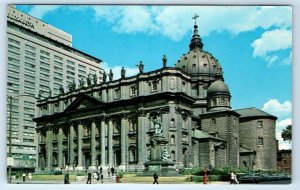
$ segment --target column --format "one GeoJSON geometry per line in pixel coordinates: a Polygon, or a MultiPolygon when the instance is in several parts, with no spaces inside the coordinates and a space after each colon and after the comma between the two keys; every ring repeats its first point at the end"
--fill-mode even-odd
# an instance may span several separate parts
{"type": "Polygon", "coordinates": [[[182,124],[183,120],[182,115],[178,113],[177,115],[176,113],[177,118],[178,118],[176,123],[177,129],[176,147],[177,148],[176,151],[176,158],[177,168],[183,168],[182,151],[183,148],[182,143],[182,124]]]}
{"type": "Polygon", "coordinates": [[[101,151],[101,166],[105,166],[106,164],[106,159],[105,144],[105,129],[106,125],[105,124],[105,120],[103,120],[101,121],[100,136],[100,143],[101,149],[100,147],[101,151]]]}
{"type": "Polygon", "coordinates": [[[112,120],[109,120],[108,125],[108,163],[109,165],[113,165],[113,146],[112,142],[113,138],[113,125],[112,120]]]}
{"type": "Polygon", "coordinates": [[[121,121],[121,140],[120,138],[121,142],[121,167],[120,165],[119,170],[121,170],[125,171],[126,167],[126,158],[127,150],[126,152],[127,148],[126,143],[127,133],[129,125],[128,124],[128,120],[124,118],[122,118],[121,121]]]}
{"type": "Polygon", "coordinates": [[[83,160],[82,159],[83,154],[82,153],[82,136],[83,126],[82,124],[78,124],[77,133],[77,156],[78,160],[77,161],[77,165],[76,170],[83,170],[82,163],[83,160]]]}
{"type": "Polygon", "coordinates": [[[95,122],[92,122],[91,125],[91,137],[90,135],[91,139],[91,167],[90,165],[89,170],[95,170],[97,169],[96,164],[96,126],[95,122]]]}
{"type": "Polygon", "coordinates": [[[144,169],[144,164],[146,160],[147,153],[146,146],[146,127],[148,123],[148,119],[144,113],[138,117],[138,125],[137,129],[138,135],[137,133],[138,139],[138,161],[139,169],[144,169]]]}
{"type": "Polygon", "coordinates": [[[68,140],[68,149],[69,163],[68,170],[74,170],[74,134],[75,134],[73,125],[71,125],[69,129],[68,140]]]}
{"type": "Polygon", "coordinates": [[[63,132],[61,127],[59,127],[58,136],[58,165],[59,171],[60,169],[63,164],[63,153],[62,155],[63,149],[63,132]]]}
{"type": "Polygon", "coordinates": [[[46,158],[47,160],[46,165],[47,163],[46,168],[46,170],[50,171],[52,168],[52,151],[53,147],[52,142],[52,132],[53,131],[49,130],[46,133],[46,158]]]}

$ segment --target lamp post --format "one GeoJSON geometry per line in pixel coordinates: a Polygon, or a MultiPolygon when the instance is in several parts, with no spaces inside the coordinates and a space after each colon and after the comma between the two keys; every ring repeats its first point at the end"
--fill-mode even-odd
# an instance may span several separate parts
{"type": "Polygon", "coordinates": [[[15,96],[9,95],[6,97],[8,98],[9,108],[9,135],[8,139],[9,143],[8,160],[9,160],[8,167],[8,183],[10,183],[12,182],[12,178],[11,173],[13,163],[12,150],[12,102],[18,98],[22,96],[32,97],[33,98],[38,99],[38,98],[33,96],[27,95],[19,95],[15,96]]]}

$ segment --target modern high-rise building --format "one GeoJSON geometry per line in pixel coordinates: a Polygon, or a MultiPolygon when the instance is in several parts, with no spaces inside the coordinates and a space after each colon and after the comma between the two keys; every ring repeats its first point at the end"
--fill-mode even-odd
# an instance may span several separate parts
{"type": "Polygon", "coordinates": [[[72,35],[67,33],[31,16],[17,10],[15,6],[9,5],[7,8],[7,54],[8,58],[7,67],[7,95],[13,98],[11,104],[11,116],[9,102],[8,100],[7,113],[7,135],[9,138],[9,131],[11,127],[11,144],[8,144],[7,151],[11,145],[12,151],[12,156],[14,159],[13,170],[24,169],[32,169],[36,166],[37,158],[37,144],[35,134],[35,123],[31,120],[36,114],[36,97],[43,98],[58,95],[62,88],[66,90],[72,84],[93,75],[94,80],[99,81],[102,71],[100,67],[101,60],[78,50],[72,47],[72,35]]]}

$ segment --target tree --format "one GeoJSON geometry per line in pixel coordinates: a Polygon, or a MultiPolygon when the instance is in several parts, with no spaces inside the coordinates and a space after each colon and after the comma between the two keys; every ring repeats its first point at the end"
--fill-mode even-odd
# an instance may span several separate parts
{"type": "Polygon", "coordinates": [[[285,129],[284,128],[281,134],[281,135],[284,141],[289,141],[289,143],[292,139],[292,125],[288,125],[285,129]]]}

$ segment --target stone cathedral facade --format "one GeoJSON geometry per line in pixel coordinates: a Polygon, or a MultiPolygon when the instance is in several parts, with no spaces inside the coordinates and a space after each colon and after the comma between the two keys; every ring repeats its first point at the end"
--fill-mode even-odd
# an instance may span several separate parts
{"type": "Polygon", "coordinates": [[[37,123],[38,145],[38,167],[40,171],[60,170],[77,171],[94,170],[114,166],[119,171],[140,171],[144,169],[144,163],[149,160],[150,148],[150,140],[154,133],[154,125],[153,120],[159,118],[162,126],[162,133],[168,142],[167,150],[176,168],[197,167],[220,167],[224,166],[237,167],[245,167],[251,169],[271,170],[276,169],[276,151],[275,122],[277,118],[256,108],[248,108],[236,110],[232,110],[230,105],[231,97],[229,89],[224,81],[222,67],[216,58],[208,52],[203,50],[203,44],[198,33],[198,27],[195,22],[193,35],[189,47],[190,51],[182,56],[174,67],[167,67],[165,56],[163,60],[162,68],[144,73],[142,61],[139,66],[140,73],[130,77],[125,77],[123,72],[120,79],[114,81],[111,76],[106,82],[106,73],[102,81],[88,81],[87,85],[81,83],[80,87],[76,89],[76,85],[67,92],[61,91],[60,95],[46,98],[38,101],[39,116],[33,120],[37,123]]]}

